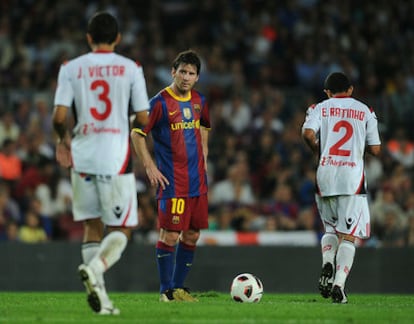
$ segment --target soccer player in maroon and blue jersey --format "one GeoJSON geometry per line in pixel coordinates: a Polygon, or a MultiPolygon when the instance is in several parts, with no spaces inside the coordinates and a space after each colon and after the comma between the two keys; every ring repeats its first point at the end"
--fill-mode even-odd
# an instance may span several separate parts
{"type": "Polygon", "coordinates": [[[210,122],[208,107],[205,97],[193,88],[199,78],[201,64],[198,56],[192,49],[179,54],[173,62],[171,73],[173,80],[172,84],[161,91],[150,100],[149,123],[141,128],[134,128],[131,133],[131,137],[136,153],[141,158],[150,182],[153,186],[157,186],[158,216],[160,232],[156,248],[157,262],[160,281],[160,301],[197,301],[184,286],[184,282],[192,265],[195,248],[200,235],[200,230],[208,227],[207,173],[208,133],[210,122]],[[151,132],[154,143],[155,163],[147,147],[146,136],[151,132]]]}

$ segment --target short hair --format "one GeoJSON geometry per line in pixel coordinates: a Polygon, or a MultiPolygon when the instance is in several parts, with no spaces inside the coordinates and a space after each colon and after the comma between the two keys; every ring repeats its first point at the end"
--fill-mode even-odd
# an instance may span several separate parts
{"type": "Polygon", "coordinates": [[[325,90],[329,90],[333,93],[336,94],[334,93],[346,92],[351,86],[351,84],[347,76],[342,72],[334,72],[329,74],[325,80],[324,84],[324,88],[325,90]]]}
{"type": "Polygon", "coordinates": [[[118,23],[114,16],[106,12],[98,12],[92,16],[88,23],[87,32],[91,37],[95,44],[112,44],[116,39],[119,32],[118,23]]]}
{"type": "Polygon", "coordinates": [[[190,49],[179,53],[172,63],[172,67],[176,70],[177,70],[180,64],[190,64],[196,66],[198,76],[200,73],[201,66],[201,62],[199,57],[196,52],[190,49]]]}

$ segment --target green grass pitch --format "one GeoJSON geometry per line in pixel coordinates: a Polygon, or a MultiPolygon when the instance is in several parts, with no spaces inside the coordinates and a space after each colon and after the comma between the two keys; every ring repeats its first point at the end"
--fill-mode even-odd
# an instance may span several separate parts
{"type": "Polygon", "coordinates": [[[158,299],[159,295],[155,293],[109,293],[115,304],[121,311],[120,316],[101,316],[92,312],[86,304],[86,294],[78,292],[0,292],[0,323],[57,323],[166,323],[236,323],[371,323],[414,323],[414,296],[403,295],[354,294],[348,296],[349,303],[345,305],[334,304],[328,299],[324,299],[317,294],[277,294],[265,293],[261,301],[256,304],[243,304],[232,301],[229,294],[215,292],[193,293],[200,299],[199,303],[160,303],[158,299]]]}

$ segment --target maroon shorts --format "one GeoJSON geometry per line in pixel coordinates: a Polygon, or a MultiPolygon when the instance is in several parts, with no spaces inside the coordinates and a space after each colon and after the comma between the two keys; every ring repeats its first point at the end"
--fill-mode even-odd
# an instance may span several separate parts
{"type": "Polygon", "coordinates": [[[160,228],[175,231],[180,231],[192,229],[198,230],[208,228],[208,200],[207,195],[203,195],[196,197],[172,198],[168,199],[162,199],[158,200],[158,220],[160,228]]]}

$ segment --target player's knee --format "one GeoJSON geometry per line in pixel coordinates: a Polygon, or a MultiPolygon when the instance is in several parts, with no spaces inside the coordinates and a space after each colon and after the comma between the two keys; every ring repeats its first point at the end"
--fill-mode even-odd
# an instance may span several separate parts
{"type": "Polygon", "coordinates": [[[180,234],[179,232],[162,230],[160,233],[160,241],[170,246],[175,246],[178,240],[180,234]]]}
{"type": "Polygon", "coordinates": [[[200,232],[199,231],[195,231],[192,230],[188,231],[184,231],[182,234],[181,239],[185,244],[192,245],[196,245],[197,242],[200,236],[200,232]]]}
{"type": "Polygon", "coordinates": [[[100,219],[92,219],[84,221],[84,242],[99,242],[102,240],[104,232],[104,227],[100,219]]]}
{"type": "Polygon", "coordinates": [[[356,237],[352,235],[348,234],[341,234],[340,236],[341,240],[350,241],[348,242],[354,243],[356,239],[356,237]]]}

